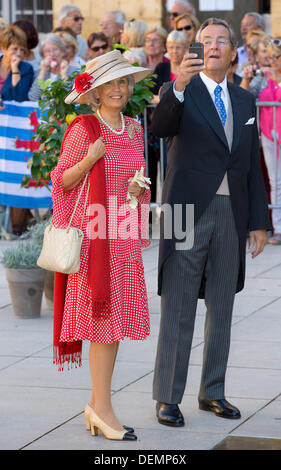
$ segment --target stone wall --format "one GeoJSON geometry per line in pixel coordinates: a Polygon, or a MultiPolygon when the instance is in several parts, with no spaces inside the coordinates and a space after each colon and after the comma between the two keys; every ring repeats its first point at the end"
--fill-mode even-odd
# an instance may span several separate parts
{"type": "Polygon", "coordinates": [[[99,24],[100,17],[108,10],[121,10],[125,13],[128,20],[135,18],[138,18],[146,21],[149,26],[153,26],[160,25],[162,20],[162,0],[82,0],[53,0],[54,22],[54,27],[58,25],[57,18],[58,13],[61,7],[67,3],[75,5],[80,8],[85,19],[83,26],[82,34],[86,39],[90,33],[100,31],[99,24]]]}
{"type": "MultiPolygon", "coordinates": [[[[82,34],[86,39],[90,33],[99,31],[99,19],[105,11],[118,9],[124,11],[128,20],[135,18],[143,19],[149,26],[162,25],[167,25],[167,16],[165,16],[165,0],[71,0],[53,0],[54,22],[54,26],[57,26],[57,15],[60,8],[67,3],[72,3],[80,8],[85,19],[82,34]]],[[[259,0],[235,0],[235,9],[231,12],[200,12],[198,8],[199,0],[192,0],[197,12],[197,16],[200,22],[211,16],[218,16],[224,19],[230,23],[235,31],[240,44],[241,44],[240,29],[240,22],[246,11],[259,11],[259,0]]],[[[281,0],[271,0],[271,13],[272,35],[277,36],[281,36],[281,0]]]]}
{"type": "Polygon", "coordinates": [[[272,35],[281,37],[281,1],[279,0],[271,0],[271,13],[272,35]]]}

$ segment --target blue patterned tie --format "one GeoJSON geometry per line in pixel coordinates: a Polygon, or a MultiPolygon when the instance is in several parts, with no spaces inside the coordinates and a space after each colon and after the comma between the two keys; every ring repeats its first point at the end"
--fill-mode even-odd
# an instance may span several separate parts
{"type": "Polygon", "coordinates": [[[215,99],[215,104],[221,119],[221,120],[224,126],[226,121],[227,116],[225,106],[223,101],[221,97],[221,93],[222,89],[220,85],[217,85],[217,86],[214,91],[215,99]]]}

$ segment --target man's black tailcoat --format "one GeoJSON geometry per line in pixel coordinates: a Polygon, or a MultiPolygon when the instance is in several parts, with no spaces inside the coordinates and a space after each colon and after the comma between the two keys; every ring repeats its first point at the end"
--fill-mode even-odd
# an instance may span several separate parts
{"type": "MultiPolygon", "coordinates": [[[[256,117],[255,98],[247,91],[234,84],[227,83],[233,111],[233,144],[230,152],[222,123],[207,89],[198,74],[186,87],[184,94],[184,102],[180,103],[173,91],[173,83],[168,83],[163,86],[160,102],[153,113],[152,124],[152,131],[157,137],[167,137],[168,161],[162,196],[162,204],[170,204],[173,209],[174,204],[194,204],[194,218],[196,222],[213,199],[227,170],[230,195],[240,246],[240,267],[236,291],[243,289],[245,277],[246,240],[248,231],[263,229],[271,230],[266,191],[260,164],[259,140],[256,119],[253,124],[246,124],[250,118],[256,117]]],[[[175,248],[175,238],[163,239],[163,217],[161,217],[161,229],[159,253],[158,294],[161,295],[162,268],[165,261],[175,248]]],[[[199,297],[204,298],[204,274],[203,275],[199,297]]]]}

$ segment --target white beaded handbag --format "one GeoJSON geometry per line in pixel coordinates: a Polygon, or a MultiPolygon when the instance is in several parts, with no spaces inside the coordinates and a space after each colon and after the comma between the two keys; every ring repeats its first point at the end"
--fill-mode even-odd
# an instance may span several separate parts
{"type": "Polygon", "coordinates": [[[84,236],[82,230],[85,213],[89,192],[90,182],[90,178],[88,178],[88,185],[86,198],[80,228],[70,227],[88,176],[88,174],[84,177],[84,181],[68,225],[66,229],[55,228],[51,221],[44,231],[43,243],[41,252],[37,262],[38,266],[44,269],[61,273],[70,274],[77,273],[80,268],[80,256],[81,248],[84,236]]]}

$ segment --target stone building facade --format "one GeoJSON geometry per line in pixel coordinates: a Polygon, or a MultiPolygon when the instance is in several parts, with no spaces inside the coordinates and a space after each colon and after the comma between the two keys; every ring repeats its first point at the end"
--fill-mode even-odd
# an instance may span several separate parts
{"type": "MultiPolygon", "coordinates": [[[[20,18],[25,18],[31,20],[38,29],[40,36],[45,33],[49,32],[52,28],[58,24],[58,12],[62,6],[69,3],[79,6],[85,19],[83,26],[83,35],[86,39],[89,34],[95,31],[99,31],[99,22],[100,18],[105,11],[119,9],[125,12],[128,20],[135,18],[143,19],[150,26],[161,25],[168,26],[168,19],[165,6],[167,0],[13,0],[9,1],[5,0],[0,0],[0,14],[7,23],[11,23],[20,18]]],[[[232,26],[240,41],[240,23],[243,16],[246,11],[255,11],[265,14],[267,32],[277,36],[281,36],[281,0],[224,0],[228,7],[233,1],[234,11],[201,11],[200,5],[204,4],[208,6],[215,3],[222,4],[222,0],[192,0],[197,12],[197,17],[201,22],[208,17],[213,16],[218,16],[226,19],[232,26]]]]}
{"type": "Polygon", "coordinates": [[[162,0],[73,0],[53,0],[54,25],[57,25],[57,15],[60,8],[67,3],[72,3],[80,8],[85,19],[83,26],[83,35],[86,39],[90,33],[100,31],[99,24],[100,17],[107,11],[112,10],[121,10],[125,13],[128,20],[133,19],[141,19],[146,22],[149,26],[153,26],[160,25],[162,21],[162,0]]]}
{"type": "MultiPolygon", "coordinates": [[[[57,15],[60,8],[66,3],[70,3],[79,6],[85,19],[83,27],[83,36],[86,38],[92,31],[99,31],[99,19],[104,12],[110,10],[121,10],[125,12],[128,20],[135,18],[139,18],[147,22],[149,26],[161,25],[165,26],[168,24],[165,6],[167,0],[70,0],[53,0],[53,9],[54,25],[57,25],[57,15]]],[[[262,13],[266,13],[265,17],[267,26],[267,32],[273,34],[274,36],[281,35],[281,0],[234,0],[234,11],[200,11],[199,4],[200,0],[192,0],[196,9],[198,18],[201,23],[205,19],[211,16],[218,16],[227,20],[232,26],[236,33],[238,39],[241,43],[240,32],[240,22],[246,11],[256,11],[262,13]]]]}

